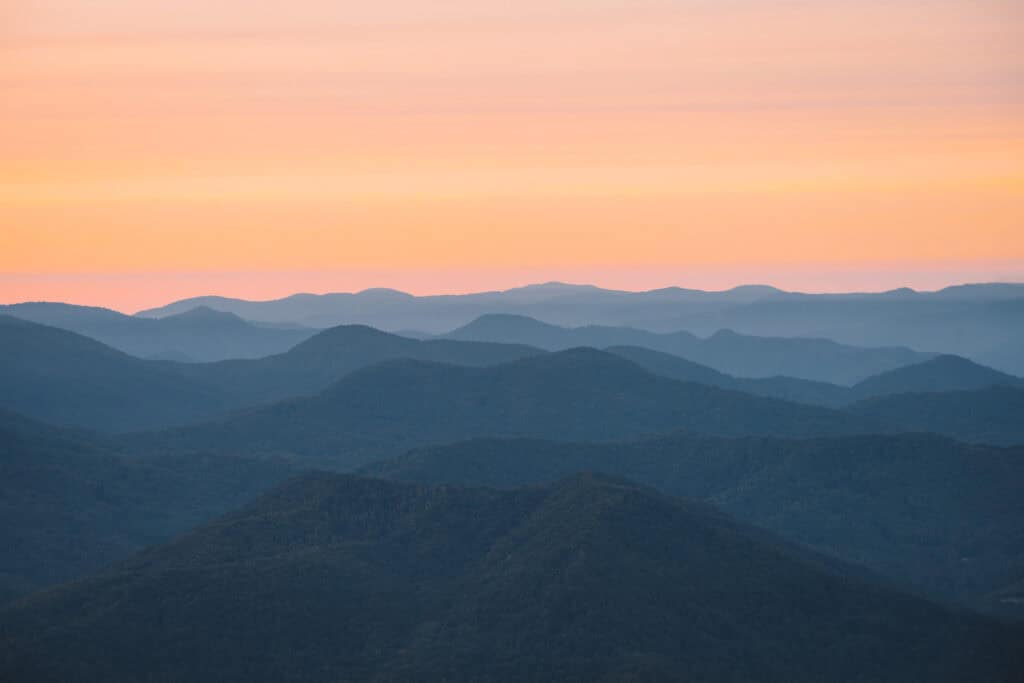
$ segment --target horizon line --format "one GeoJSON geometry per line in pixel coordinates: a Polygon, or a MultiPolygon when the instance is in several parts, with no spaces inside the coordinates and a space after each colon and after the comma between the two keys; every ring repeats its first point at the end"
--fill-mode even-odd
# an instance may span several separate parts
{"type": "MultiPolygon", "coordinates": [[[[357,296],[375,293],[388,293],[413,299],[507,294],[511,292],[548,287],[561,287],[578,290],[589,290],[614,294],[642,295],[663,292],[681,292],[711,295],[728,293],[748,289],[764,289],[779,294],[801,296],[876,296],[899,293],[927,295],[961,287],[1024,286],[1024,278],[1020,281],[1004,279],[996,280],[952,280],[940,287],[924,289],[907,286],[888,287],[876,289],[822,290],[789,289],[771,284],[753,281],[722,288],[703,288],[678,285],[634,289],[604,286],[590,282],[574,282],[566,280],[535,281],[504,288],[470,289],[457,291],[427,292],[414,292],[388,286],[374,286],[350,290],[296,291],[267,298],[236,296],[214,293],[201,294],[171,299],[165,303],[133,309],[126,309],[95,303],[75,303],[71,300],[52,298],[20,299],[4,301],[1,305],[50,304],[102,308],[132,315],[137,315],[196,300],[198,307],[203,299],[220,299],[256,304],[277,302],[299,297],[357,296]]],[[[8,274],[0,273],[0,281],[8,274]]]]}

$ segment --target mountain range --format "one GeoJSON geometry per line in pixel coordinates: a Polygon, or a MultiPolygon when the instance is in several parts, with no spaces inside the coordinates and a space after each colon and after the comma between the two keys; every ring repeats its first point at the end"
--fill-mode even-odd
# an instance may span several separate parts
{"type": "Polygon", "coordinates": [[[609,347],[606,351],[631,361],[653,373],[683,381],[690,381],[807,404],[840,407],[873,397],[913,393],[931,393],[980,390],[998,386],[1024,388],[1024,379],[994,370],[958,356],[942,355],[874,375],[850,386],[779,376],[756,379],[732,376],[674,355],[637,347],[609,347]]]}
{"type": "Polygon", "coordinates": [[[969,445],[931,435],[877,435],[803,439],[764,437],[726,438],[692,434],[677,434],[616,443],[570,443],[517,439],[481,439],[414,450],[401,458],[368,466],[364,474],[427,484],[452,484],[506,488],[550,482],[581,472],[599,471],[652,486],[667,494],[704,500],[748,523],[764,527],[792,541],[843,560],[865,566],[933,598],[985,606],[988,595],[1024,573],[1024,499],[1018,494],[1024,485],[1024,447],[1008,449],[969,445]]]}
{"type": "Polygon", "coordinates": [[[47,422],[114,432],[157,428],[198,421],[259,404],[319,391],[354,369],[395,358],[415,358],[452,363],[483,364],[504,362],[541,351],[512,345],[413,340],[354,325],[321,332],[283,354],[257,359],[223,361],[216,363],[181,363],[138,359],[76,333],[7,316],[0,316],[0,383],[4,385],[0,406],[47,422]]]}
{"type": "Polygon", "coordinates": [[[0,410],[0,562],[0,603],[40,588],[89,575],[149,545],[157,544],[245,503],[295,473],[288,465],[271,459],[229,458],[207,453],[141,459],[133,457],[103,436],[79,430],[59,429],[0,410]]]}
{"type": "Polygon", "coordinates": [[[138,315],[56,304],[11,305],[0,321],[0,681],[520,681],[1016,681],[1024,667],[1024,379],[950,351],[976,332],[983,347],[993,310],[1006,318],[991,353],[1013,360],[1018,286],[975,286],[925,293],[805,297],[758,286],[711,294],[676,289],[634,294],[553,284],[469,297],[413,297],[389,290],[235,305],[226,299],[183,302],[181,309],[138,315]],[[789,335],[811,318],[832,325],[835,309],[868,337],[873,325],[902,325],[886,315],[937,316],[950,326],[930,343],[853,344],[811,332],[789,335]],[[299,303],[324,321],[341,311],[348,323],[317,331],[312,320],[281,321],[299,303]],[[391,333],[352,321],[391,316],[406,333],[391,333]]]}
{"type": "Polygon", "coordinates": [[[920,351],[958,354],[1011,373],[1024,375],[1024,284],[1000,283],[959,285],[932,292],[917,292],[906,288],[880,293],[810,294],[787,292],[768,286],[744,286],[718,293],[672,287],[644,292],[623,292],[582,285],[550,283],[497,292],[419,297],[393,290],[375,289],[352,294],[298,294],[283,299],[261,302],[215,297],[188,299],[138,313],[145,317],[164,317],[203,305],[234,313],[248,320],[283,322],[321,328],[341,324],[362,323],[385,330],[417,330],[436,335],[456,329],[487,313],[525,315],[556,325],[575,327],[587,325],[628,326],[662,333],[683,330],[705,337],[724,329],[753,336],[826,338],[847,345],[878,347],[901,346],[920,351]]]}
{"type": "Polygon", "coordinates": [[[900,593],[865,573],[792,546],[767,533],[739,524],[706,506],[667,497],[621,480],[585,474],[544,487],[509,491],[423,486],[316,473],[294,481],[237,511],[170,542],[142,553],[99,575],[30,597],[0,611],[0,678],[22,682],[175,680],[204,681],[513,681],[678,680],[879,682],[984,680],[993,683],[1016,681],[1024,664],[1022,627],[940,607],[900,593]]]}
{"type": "Polygon", "coordinates": [[[50,326],[69,330],[94,339],[123,352],[142,358],[188,362],[205,362],[239,358],[258,358],[284,352],[313,335],[319,330],[288,324],[254,324],[233,314],[201,306],[161,318],[147,318],[126,315],[109,309],[47,302],[37,302],[0,306],[0,315],[7,315],[50,326]]]}
{"type": "Polygon", "coordinates": [[[465,341],[499,341],[524,344],[552,351],[584,346],[602,348],[623,346],[638,347],[669,353],[735,376],[753,378],[781,376],[841,384],[852,384],[876,374],[926,360],[934,355],[916,352],[906,348],[866,348],[847,346],[826,339],[753,337],[721,329],[704,340],[688,332],[657,333],[626,327],[591,326],[568,328],[547,324],[524,316],[492,315],[483,316],[443,337],[465,341]]]}
{"type": "Polygon", "coordinates": [[[137,435],[128,441],[133,448],[190,450],[200,448],[240,454],[263,453],[294,456],[333,468],[348,469],[376,459],[395,456],[412,447],[479,436],[526,436],[572,440],[608,440],[683,429],[723,435],[758,434],[812,436],[892,431],[887,422],[820,407],[805,405],[656,376],[615,355],[592,349],[573,350],[532,356],[499,365],[472,367],[411,360],[392,361],[354,371],[315,396],[293,399],[231,415],[226,418],[164,432],[137,435]]]}
{"type": "Polygon", "coordinates": [[[481,435],[484,423],[507,435],[549,436],[560,427],[527,423],[541,418],[527,411],[528,404],[548,405],[549,422],[574,416],[577,438],[622,437],[652,431],[687,429],[713,433],[831,434],[842,424],[845,431],[896,430],[932,431],[974,441],[1013,443],[1024,440],[1017,409],[1024,391],[1020,379],[984,368],[962,358],[942,356],[869,379],[851,388],[790,378],[738,379],[655,351],[616,348],[610,352],[571,350],[551,354],[523,345],[438,339],[414,340],[359,326],[345,326],[321,332],[283,354],[194,365],[135,358],[80,335],[0,315],[0,379],[5,382],[0,407],[47,422],[116,432],[160,429],[192,423],[198,426],[177,433],[166,442],[248,447],[294,454],[324,447],[355,453],[390,453],[430,441],[481,435]],[[477,368],[524,362],[505,371],[499,384],[476,386],[478,415],[460,414],[427,417],[430,411],[442,412],[447,404],[466,406],[457,384],[446,386],[447,368],[406,364],[374,369],[382,361],[407,359],[477,368]],[[292,432],[306,421],[289,445],[265,432],[284,421],[292,432]],[[677,384],[669,379],[691,383],[685,399],[663,389],[677,384]],[[510,413],[486,415],[487,394],[510,413]],[[359,369],[368,371],[347,390],[343,382],[359,369]],[[717,413],[694,397],[713,394],[717,413]],[[636,428],[620,432],[610,425],[626,425],[640,414],[636,428]],[[815,407],[844,407],[845,413],[814,412],[815,407]],[[607,423],[582,413],[589,404],[607,423]],[[420,381],[434,384],[434,395],[426,395],[420,381]],[[948,392],[974,390],[959,400],[948,392]],[[592,392],[586,395],[569,395],[571,387],[592,392]],[[376,426],[356,424],[369,414],[376,426]],[[552,389],[552,376],[567,384],[552,389]],[[394,428],[418,432],[395,436],[394,428]],[[923,408],[944,403],[943,411],[923,408]],[[750,412],[740,407],[750,404],[760,407],[750,412]],[[268,426],[242,426],[255,420],[268,426]],[[471,429],[474,420],[482,420],[480,429],[471,429]],[[922,400],[912,392],[931,392],[922,400]]]}

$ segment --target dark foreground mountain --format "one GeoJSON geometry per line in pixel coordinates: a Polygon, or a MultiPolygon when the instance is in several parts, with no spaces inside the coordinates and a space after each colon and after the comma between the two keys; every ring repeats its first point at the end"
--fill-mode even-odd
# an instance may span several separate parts
{"type": "Polygon", "coordinates": [[[284,354],[258,359],[202,364],[188,364],[138,359],[76,333],[7,316],[0,316],[0,406],[47,422],[108,431],[128,431],[166,427],[210,418],[227,412],[296,395],[316,393],[352,370],[392,358],[417,358],[457,364],[482,365],[505,362],[541,351],[514,345],[411,340],[360,326],[346,326],[324,331],[284,354]]]}
{"type": "Polygon", "coordinates": [[[0,603],[35,589],[90,574],[149,545],[156,544],[253,499],[293,473],[281,462],[194,454],[145,460],[132,459],[116,451],[103,439],[89,433],[53,428],[0,410],[0,538],[0,603]]]}
{"type": "Polygon", "coordinates": [[[949,600],[983,601],[985,596],[1024,572],[1024,450],[965,445],[949,439],[925,435],[862,436],[799,440],[772,438],[722,438],[681,434],[632,442],[597,444],[570,444],[541,441],[486,439],[416,450],[399,459],[371,466],[365,470],[373,475],[432,484],[451,483],[478,486],[512,487],[551,481],[582,471],[601,471],[653,486],[665,493],[710,501],[742,520],[768,528],[790,540],[880,572],[920,592],[949,600]]]}
{"type": "Polygon", "coordinates": [[[658,333],[631,328],[596,326],[566,328],[517,315],[486,315],[461,328],[447,334],[446,338],[468,341],[510,342],[526,344],[549,350],[561,350],[581,346],[604,348],[615,346],[639,347],[672,354],[736,377],[763,378],[782,376],[814,381],[849,385],[876,374],[928,359],[933,355],[898,347],[882,348],[866,348],[843,345],[823,338],[763,337],[744,335],[728,330],[720,330],[703,339],[688,332],[658,333]]]}
{"type": "Polygon", "coordinates": [[[527,436],[568,440],[610,440],[682,429],[725,435],[760,434],[807,436],[877,432],[887,430],[885,423],[836,411],[733,392],[706,385],[679,382],[648,373],[636,365],[613,355],[588,348],[526,358],[501,365],[479,368],[412,361],[394,361],[354,372],[317,396],[286,401],[212,422],[171,431],[141,435],[130,442],[133,446],[150,449],[208,449],[241,454],[266,453],[297,456],[331,468],[352,468],[380,458],[397,456],[409,448],[479,436],[527,436]]]}
{"type": "Polygon", "coordinates": [[[41,681],[337,682],[356,681],[782,681],[798,682],[1017,681],[1024,664],[1021,629],[902,595],[859,574],[732,521],[709,508],[671,499],[620,481],[585,475],[545,488],[510,491],[427,487],[323,474],[297,480],[236,513],[162,547],[147,551],[106,574],[32,597],[0,612],[0,680],[41,681]]]}
{"type": "Polygon", "coordinates": [[[234,358],[257,358],[284,352],[316,333],[315,329],[293,326],[271,326],[254,324],[233,314],[201,306],[159,319],[130,316],[108,309],[46,302],[0,306],[0,313],[75,332],[137,357],[182,360],[192,362],[206,362],[234,358]]]}
{"type": "Polygon", "coordinates": [[[874,419],[884,418],[909,430],[948,435],[964,441],[1002,445],[1024,444],[1024,388],[997,386],[985,389],[936,393],[910,393],[876,397],[853,404],[849,409],[851,413],[874,419]]]}

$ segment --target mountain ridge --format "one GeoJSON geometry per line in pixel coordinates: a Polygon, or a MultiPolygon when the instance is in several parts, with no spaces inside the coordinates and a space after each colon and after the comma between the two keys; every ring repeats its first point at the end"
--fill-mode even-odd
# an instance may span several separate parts
{"type": "Polygon", "coordinates": [[[694,383],[685,383],[653,375],[630,361],[593,349],[574,350],[530,356],[498,365],[474,367],[398,359],[354,371],[313,397],[295,399],[250,410],[221,420],[163,432],[137,435],[129,442],[139,447],[222,448],[234,452],[250,452],[254,449],[305,458],[314,457],[326,467],[352,467],[420,445],[484,435],[525,436],[555,436],[567,439],[611,439],[689,428],[712,433],[769,433],[795,436],[887,431],[893,428],[876,418],[866,419],[825,408],[792,403],[694,383]]]}
{"type": "Polygon", "coordinates": [[[0,611],[0,672],[25,683],[50,679],[128,681],[147,671],[194,681],[384,681],[675,680],[682,676],[739,681],[959,681],[968,672],[996,683],[1009,682],[1023,657],[1015,647],[1021,628],[938,607],[866,580],[860,573],[741,525],[707,506],[669,498],[618,479],[584,474],[539,488],[510,491],[407,485],[340,475],[315,474],[287,483],[241,510],[125,562],[105,574],[41,594],[0,611]],[[116,654],[99,644],[119,642],[116,654]]]}
{"type": "Polygon", "coordinates": [[[366,475],[433,485],[444,484],[506,488],[541,484],[586,471],[600,472],[648,485],[668,494],[713,503],[739,520],[766,528],[796,543],[868,568],[932,598],[978,604],[989,593],[1024,572],[1024,555],[1017,541],[1024,533],[1024,506],[1017,492],[1024,483],[1024,449],[970,445],[932,434],[859,435],[799,439],[759,436],[726,437],[686,433],[614,442],[570,443],[547,440],[481,438],[411,450],[399,458],[368,465],[359,471],[366,475]]]}
{"type": "Polygon", "coordinates": [[[139,313],[143,315],[162,315],[201,303],[235,312],[249,320],[286,321],[322,328],[344,323],[361,323],[387,330],[414,329],[433,334],[444,334],[488,313],[522,314],[571,328],[586,325],[625,326],[664,333],[683,329],[704,338],[722,328],[753,336],[827,338],[842,344],[866,347],[902,346],[926,352],[952,353],[980,362],[996,363],[999,370],[1018,373],[1024,362],[1024,348],[1017,343],[1024,337],[1024,283],[979,283],[953,286],[927,293],[899,289],[886,292],[800,293],[755,286],[715,292],[670,287],[644,292],[630,292],[587,287],[553,288],[527,288],[456,295],[411,296],[401,300],[375,301],[372,307],[365,306],[371,299],[357,294],[310,295],[260,302],[216,298],[194,299],[139,313]]]}

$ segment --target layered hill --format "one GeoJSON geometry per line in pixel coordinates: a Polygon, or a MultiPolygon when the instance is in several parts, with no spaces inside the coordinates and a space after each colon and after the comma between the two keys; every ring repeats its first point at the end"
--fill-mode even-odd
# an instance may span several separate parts
{"type": "Polygon", "coordinates": [[[933,292],[920,292],[904,289],[878,294],[828,294],[814,295],[786,293],[733,306],[693,313],[686,311],[665,319],[666,325],[704,335],[726,327],[749,335],[823,337],[858,346],[899,346],[957,354],[985,363],[998,363],[997,368],[1009,372],[1017,371],[1024,356],[1024,346],[1012,345],[1024,338],[1024,284],[991,283],[954,286],[933,292]]]}
{"type": "Polygon", "coordinates": [[[942,355],[929,360],[895,369],[864,380],[853,387],[853,395],[859,399],[885,395],[909,393],[927,393],[976,390],[999,386],[1024,387],[1024,379],[983,366],[961,357],[952,355],[942,355]]]}
{"type": "Polygon", "coordinates": [[[355,371],[316,396],[282,402],[212,422],[171,431],[138,436],[131,444],[141,448],[214,449],[232,453],[268,453],[297,456],[329,467],[345,469],[403,452],[412,447],[479,436],[528,436],[566,440],[607,440],[682,429],[725,435],[756,434],[811,436],[875,432],[890,429],[884,422],[818,407],[803,405],[659,377],[620,357],[591,349],[576,349],[480,368],[413,361],[395,361],[355,371]]]}
{"type": "Polygon", "coordinates": [[[781,376],[761,378],[750,378],[736,377],[675,355],[640,347],[626,346],[614,346],[604,349],[608,352],[626,359],[655,374],[682,381],[701,383],[760,396],[766,396],[799,403],[832,407],[840,407],[853,400],[852,388],[836,384],[781,376]]]}
{"type": "Polygon", "coordinates": [[[76,333],[0,315],[0,406],[47,422],[115,432],[152,429],[198,421],[243,408],[296,395],[315,393],[353,370],[388,359],[415,358],[458,364],[481,365],[500,363],[541,352],[513,345],[411,340],[355,325],[323,331],[286,353],[259,359],[198,364],[138,359],[76,333]]]}
{"type": "Polygon", "coordinates": [[[0,317],[0,407],[53,423],[113,431],[151,428],[188,422],[226,410],[232,405],[229,398],[216,386],[199,381],[182,373],[179,364],[139,359],[75,333],[6,316],[0,317]]]}
{"type": "Polygon", "coordinates": [[[674,355],[638,347],[621,346],[605,349],[609,352],[627,359],[656,374],[684,381],[693,381],[758,395],[769,396],[802,403],[838,407],[876,396],[907,393],[932,393],[971,390],[999,386],[1024,387],[1024,379],[994,370],[957,356],[944,355],[884,372],[864,379],[851,387],[782,376],[753,379],[732,376],[674,355]]]}
{"type": "Polygon", "coordinates": [[[619,346],[638,347],[675,355],[733,376],[748,378],[783,376],[807,380],[840,384],[852,384],[873,375],[927,359],[932,355],[901,348],[864,348],[844,345],[822,338],[759,337],[739,334],[729,330],[720,330],[703,339],[688,332],[658,333],[633,328],[594,326],[568,328],[544,323],[524,316],[506,315],[487,315],[447,334],[444,338],[478,341],[522,343],[549,350],[561,350],[581,346],[600,348],[619,346]]]}
{"type": "Polygon", "coordinates": [[[629,442],[577,444],[511,439],[482,439],[416,450],[399,459],[370,466],[364,471],[377,476],[433,484],[510,487],[553,481],[582,471],[600,471],[653,486],[665,493],[710,501],[738,518],[845,561],[863,565],[932,597],[983,604],[987,595],[1024,572],[1024,499],[1018,494],[1024,487],[1024,450],[974,446],[930,435],[857,436],[798,440],[762,437],[728,438],[681,434],[629,442]]]}
{"type": "Polygon", "coordinates": [[[297,480],[239,511],[164,546],[147,551],[103,575],[35,596],[0,612],[0,678],[24,682],[173,680],[245,682],[605,680],[849,681],[1014,681],[1024,665],[1020,628],[945,609],[899,593],[857,572],[784,544],[772,536],[738,524],[707,507],[672,499],[618,480],[583,475],[548,487],[507,492],[447,487],[436,488],[323,474],[297,480]]]}
{"type": "MultiPolygon", "coordinates": [[[[246,319],[297,323],[320,328],[345,323],[361,323],[388,330],[413,329],[440,335],[490,313],[528,316],[571,328],[584,325],[625,326],[660,332],[686,330],[703,338],[725,328],[751,336],[825,338],[853,346],[872,347],[895,346],[957,354],[1019,375],[1024,365],[1024,284],[1000,283],[963,285],[932,292],[919,292],[904,288],[882,293],[801,294],[764,286],[743,286],[719,293],[674,287],[643,292],[627,292],[550,282],[506,291],[452,296],[414,296],[392,290],[369,290],[353,294],[297,295],[273,301],[259,302],[213,297],[184,300],[143,314],[160,317],[204,305],[238,314],[246,319]]],[[[886,368],[878,368],[851,379],[850,383],[886,368]]],[[[723,368],[731,374],[743,375],[737,368],[723,368]]],[[[770,374],[795,375],[778,369],[770,374]]],[[[840,382],[837,378],[809,377],[840,382]]],[[[634,345],[626,340],[613,343],[634,345]]]]}
{"type": "Polygon", "coordinates": [[[995,386],[984,389],[935,393],[908,393],[880,396],[855,403],[849,407],[850,413],[877,420],[882,416],[908,430],[944,434],[964,441],[1002,445],[1024,444],[1024,388],[1005,386],[995,386]]]}
{"type": "Polygon", "coordinates": [[[593,286],[550,282],[506,290],[456,295],[416,296],[392,289],[375,288],[353,293],[333,293],[318,295],[302,293],[271,301],[250,301],[214,296],[191,298],[137,313],[144,317],[165,317],[202,305],[236,314],[248,320],[295,323],[321,328],[344,324],[363,324],[386,330],[414,329],[434,334],[446,332],[488,313],[505,313],[532,316],[569,325],[598,324],[657,329],[660,322],[684,312],[697,313],[748,303],[781,293],[775,288],[763,286],[744,286],[721,292],[709,292],[673,287],[645,292],[612,291],[593,286]]]}
{"type": "Polygon", "coordinates": [[[140,460],[117,450],[104,438],[85,432],[55,428],[0,410],[0,546],[0,603],[36,589],[94,573],[148,545],[156,544],[249,501],[292,474],[292,470],[280,462],[195,454],[140,460]]]}
{"type": "Polygon", "coordinates": [[[232,314],[201,306],[159,319],[130,316],[108,309],[47,302],[39,302],[0,306],[0,313],[42,324],[69,330],[94,339],[114,348],[138,357],[195,362],[207,362],[235,358],[257,358],[281,353],[313,335],[318,330],[291,325],[257,325],[232,314]]]}
{"type": "Polygon", "coordinates": [[[239,404],[251,404],[279,400],[287,397],[316,393],[353,371],[390,360],[405,359],[479,367],[503,363],[543,353],[539,349],[515,344],[466,342],[446,340],[417,340],[388,333],[361,325],[343,325],[323,331],[294,347],[286,353],[254,360],[237,360],[184,368],[184,372],[200,380],[212,383],[234,396],[239,404]]]}

